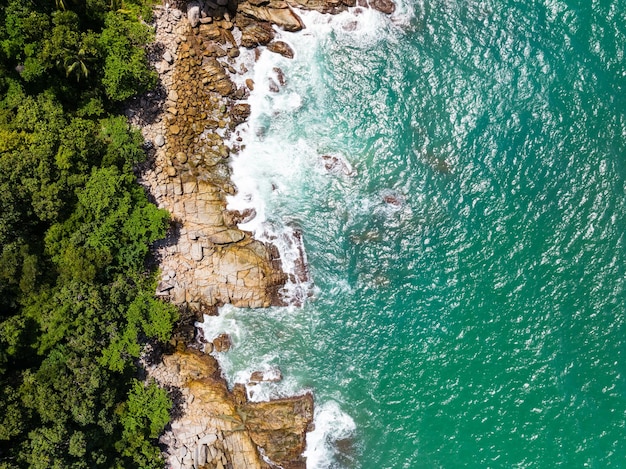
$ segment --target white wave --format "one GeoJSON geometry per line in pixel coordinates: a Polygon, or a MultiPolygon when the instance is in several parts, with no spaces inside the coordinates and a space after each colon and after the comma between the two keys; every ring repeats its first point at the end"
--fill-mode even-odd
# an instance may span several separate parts
{"type": "Polygon", "coordinates": [[[211,342],[219,336],[225,333],[229,335],[233,341],[237,341],[241,338],[242,332],[236,320],[232,317],[226,314],[222,314],[223,308],[220,308],[219,314],[215,316],[203,315],[203,322],[196,322],[195,325],[197,328],[201,329],[203,337],[206,342],[211,342]]]}
{"type": "Polygon", "coordinates": [[[334,401],[328,401],[316,407],[314,419],[315,429],[307,434],[307,445],[304,453],[307,469],[327,469],[333,466],[337,453],[337,442],[347,439],[353,436],[356,429],[356,424],[350,416],[341,410],[338,403],[334,401]]]}
{"type": "MultiPolygon", "coordinates": [[[[242,147],[241,151],[232,157],[232,179],[238,190],[237,194],[228,198],[228,209],[238,210],[255,209],[256,216],[239,227],[254,233],[256,239],[273,243],[280,252],[283,269],[291,277],[282,294],[290,304],[301,304],[313,288],[303,273],[306,257],[298,230],[281,218],[278,206],[292,195],[297,196],[302,187],[314,177],[329,177],[317,147],[321,143],[287,135],[303,106],[323,104],[325,91],[323,66],[318,61],[320,47],[338,47],[367,48],[389,37],[389,31],[394,28],[393,19],[371,9],[356,7],[337,15],[325,15],[315,12],[299,12],[306,26],[303,31],[292,33],[277,31],[277,39],[287,42],[295,52],[294,60],[263,50],[258,57],[252,51],[242,51],[239,61],[239,68],[247,71],[235,78],[240,87],[249,79],[255,83],[247,102],[251,105],[251,117],[232,134],[231,146],[242,147]]],[[[230,306],[224,306],[217,317],[205,317],[204,323],[197,325],[203,328],[208,340],[225,332],[231,334],[234,346],[233,352],[216,354],[228,381],[245,383],[250,400],[259,401],[301,393],[303,387],[296,378],[288,376],[277,382],[261,382],[250,386],[250,375],[256,371],[271,373],[279,366],[280,357],[277,351],[247,359],[245,364],[233,361],[239,347],[251,338],[248,331],[239,329],[230,306]]],[[[356,426],[351,417],[342,411],[336,401],[316,402],[315,430],[307,435],[307,468],[321,469],[330,468],[337,456],[336,443],[353,435],[356,426]]],[[[351,164],[335,147],[322,144],[324,152],[335,156],[346,176],[354,174],[351,164]]]]}

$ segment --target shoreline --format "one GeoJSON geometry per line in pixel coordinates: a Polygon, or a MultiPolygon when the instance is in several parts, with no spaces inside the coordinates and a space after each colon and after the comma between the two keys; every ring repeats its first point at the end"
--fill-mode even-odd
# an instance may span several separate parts
{"type": "MultiPolygon", "coordinates": [[[[244,64],[237,62],[241,47],[256,49],[261,46],[290,59],[294,52],[283,41],[274,41],[273,25],[293,32],[305,27],[298,15],[284,2],[257,3],[248,1],[235,6],[237,11],[213,3],[189,2],[186,14],[175,8],[159,6],[154,8],[156,35],[151,55],[160,78],[161,90],[138,100],[129,107],[128,116],[131,122],[140,128],[153,156],[139,179],[157,205],[172,214],[172,227],[166,239],[156,245],[158,261],[162,274],[156,295],[180,307],[181,319],[172,344],[174,351],[156,359],[157,363],[143,361],[148,374],[175,396],[176,405],[170,428],[161,437],[160,442],[167,447],[167,466],[174,468],[209,467],[268,467],[303,468],[307,466],[303,456],[307,432],[313,429],[313,398],[312,393],[266,402],[248,402],[244,384],[239,384],[230,392],[217,362],[210,352],[227,350],[231,342],[226,335],[202,346],[194,325],[204,314],[215,315],[219,306],[229,303],[239,307],[285,306],[280,291],[289,280],[289,274],[283,271],[279,252],[273,244],[260,242],[236,225],[254,217],[254,213],[227,210],[226,197],[237,192],[231,180],[229,136],[250,115],[250,106],[245,101],[255,84],[249,80],[238,88],[233,77],[247,71],[244,64]]],[[[313,0],[302,0],[297,6],[326,13],[336,13],[354,5],[313,0]]],[[[298,236],[301,272],[306,272],[304,249],[298,236]]],[[[267,378],[250,376],[250,381],[267,378]]]]}

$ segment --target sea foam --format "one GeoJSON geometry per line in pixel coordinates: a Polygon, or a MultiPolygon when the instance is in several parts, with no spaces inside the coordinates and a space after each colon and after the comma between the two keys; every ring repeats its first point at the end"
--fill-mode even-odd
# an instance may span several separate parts
{"type": "MultiPolygon", "coordinates": [[[[312,286],[306,271],[306,256],[301,235],[294,217],[282,217],[281,208],[310,178],[327,177],[319,150],[325,144],[310,140],[291,125],[304,106],[322,106],[325,98],[323,68],[317,57],[320,47],[360,47],[382,40],[393,23],[388,17],[374,10],[357,7],[336,15],[326,15],[315,12],[298,12],[306,26],[305,30],[295,33],[277,31],[277,39],[288,43],[296,53],[293,61],[265,50],[257,58],[253,51],[242,51],[239,67],[247,72],[232,78],[241,86],[248,80],[255,82],[247,103],[251,104],[251,116],[231,136],[230,146],[241,149],[232,156],[232,179],[238,190],[237,194],[228,198],[228,208],[234,210],[254,209],[257,216],[238,226],[253,233],[256,239],[274,244],[280,253],[283,269],[290,277],[282,293],[286,304],[302,305],[311,292],[312,286]]],[[[248,381],[252,372],[276,373],[280,362],[280,352],[245,354],[249,358],[244,364],[236,358],[238,349],[248,341],[253,342],[252,332],[240,327],[235,318],[236,309],[228,305],[220,308],[219,316],[205,316],[204,322],[196,324],[203,329],[205,338],[210,341],[222,333],[230,333],[233,343],[233,352],[215,354],[229,383],[241,382],[245,384],[250,400],[257,401],[300,394],[308,390],[296,377],[288,376],[277,382],[262,382],[251,386],[248,381]]],[[[314,419],[315,429],[307,435],[307,469],[324,469],[336,465],[337,442],[351,437],[357,428],[353,420],[335,401],[317,402],[314,419]]],[[[331,152],[341,163],[346,177],[354,174],[350,161],[339,152],[331,152]]],[[[290,327],[290,321],[302,321],[292,309],[281,321],[285,328],[290,327]]]]}

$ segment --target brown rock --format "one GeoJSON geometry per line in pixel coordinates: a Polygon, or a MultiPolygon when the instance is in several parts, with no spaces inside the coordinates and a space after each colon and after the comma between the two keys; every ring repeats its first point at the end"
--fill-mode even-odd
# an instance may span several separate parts
{"type": "Polygon", "coordinates": [[[286,84],[286,78],[282,69],[278,68],[279,67],[274,67],[273,70],[276,75],[277,78],[279,83],[281,86],[285,86],[286,84]]]}
{"type": "Polygon", "coordinates": [[[230,336],[227,334],[222,334],[213,340],[213,347],[216,352],[225,352],[229,350],[232,346],[232,342],[230,336]]]}
{"type": "Polygon", "coordinates": [[[217,245],[222,245],[236,243],[244,239],[245,235],[241,230],[237,229],[228,229],[209,235],[208,236],[209,241],[217,245]]]}
{"type": "Polygon", "coordinates": [[[257,212],[253,209],[249,208],[242,211],[235,210],[225,211],[224,214],[224,220],[225,224],[232,226],[248,222],[255,218],[257,212]]]}
{"type": "Polygon", "coordinates": [[[222,36],[219,26],[213,23],[210,24],[200,24],[199,28],[199,32],[201,36],[209,40],[219,40],[222,36]]]}
{"type": "Polygon", "coordinates": [[[386,14],[392,14],[395,10],[395,3],[391,0],[370,0],[369,3],[370,7],[379,11],[386,14]]]}
{"type": "Polygon", "coordinates": [[[253,91],[254,89],[254,81],[251,79],[249,78],[245,80],[245,83],[249,90],[253,91]]]}
{"type": "Polygon", "coordinates": [[[261,21],[265,21],[275,25],[287,31],[298,31],[304,29],[304,24],[298,15],[288,8],[271,8],[264,6],[255,6],[248,3],[244,2],[239,4],[238,12],[254,19],[261,21]]]}
{"type": "Polygon", "coordinates": [[[248,19],[238,20],[238,24],[242,32],[241,43],[242,46],[248,48],[253,48],[259,45],[265,45],[272,41],[275,35],[270,23],[266,22],[259,22],[248,19]]]}
{"type": "Polygon", "coordinates": [[[310,393],[302,396],[266,402],[248,403],[242,406],[240,411],[247,416],[246,427],[253,442],[264,449],[265,453],[270,460],[284,467],[304,467],[304,461],[301,455],[305,448],[305,434],[313,418],[313,398],[310,393]]]}
{"type": "Polygon", "coordinates": [[[294,52],[292,48],[286,43],[282,41],[274,41],[267,45],[268,50],[273,51],[271,52],[277,53],[287,58],[292,59],[294,56],[294,52]]]}
{"type": "Polygon", "coordinates": [[[278,368],[275,368],[267,372],[257,371],[252,373],[249,379],[249,384],[256,384],[262,382],[280,382],[283,378],[282,374],[278,368]]]}
{"type": "Polygon", "coordinates": [[[232,107],[231,112],[231,116],[235,122],[237,124],[241,123],[247,120],[250,114],[251,110],[250,104],[244,103],[237,103],[232,107]]]}

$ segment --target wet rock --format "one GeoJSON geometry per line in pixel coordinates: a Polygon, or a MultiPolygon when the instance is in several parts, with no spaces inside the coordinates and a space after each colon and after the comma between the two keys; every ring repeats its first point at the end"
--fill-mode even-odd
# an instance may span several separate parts
{"type": "Polygon", "coordinates": [[[348,162],[342,158],[334,155],[322,155],[321,158],[323,162],[325,169],[329,172],[335,174],[343,174],[347,176],[352,176],[356,175],[356,172],[348,162]]]}
{"type": "Polygon", "coordinates": [[[232,342],[230,336],[227,334],[220,334],[217,338],[213,340],[214,351],[219,352],[225,352],[229,350],[232,346],[232,342]]]}
{"type": "Polygon", "coordinates": [[[282,41],[274,41],[267,45],[268,50],[273,51],[271,52],[277,53],[287,58],[292,59],[294,56],[294,52],[292,48],[286,43],[282,41]]]}
{"type": "Polygon", "coordinates": [[[231,109],[231,116],[236,124],[242,123],[247,120],[250,115],[251,109],[250,105],[246,103],[236,103],[231,109]]]}
{"type": "Polygon", "coordinates": [[[245,80],[245,83],[249,90],[252,91],[254,90],[254,81],[251,79],[249,78],[245,80]]]}
{"type": "Polygon", "coordinates": [[[399,208],[403,206],[405,201],[401,195],[394,191],[386,191],[382,194],[382,198],[385,203],[393,208],[399,208]]]}
{"type": "Polygon", "coordinates": [[[286,78],[283,71],[278,67],[274,67],[273,70],[276,75],[277,78],[279,83],[281,86],[285,86],[286,84],[286,78]]]}
{"type": "Polygon", "coordinates": [[[257,384],[263,382],[278,382],[282,381],[283,377],[281,371],[277,368],[273,368],[267,371],[256,371],[252,373],[249,379],[249,384],[257,384]]]}
{"type": "Polygon", "coordinates": [[[274,39],[275,34],[269,22],[260,22],[245,18],[239,19],[238,16],[237,23],[242,32],[241,43],[242,47],[253,48],[259,45],[265,45],[274,39]]]}
{"type": "Polygon", "coordinates": [[[370,7],[379,11],[386,14],[392,14],[395,10],[395,3],[391,0],[370,0],[369,5],[370,7]]]}
{"type": "Polygon", "coordinates": [[[224,214],[224,219],[225,223],[232,226],[249,222],[256,217],[256,210],[249,208],[242,211],[235,210],[225,211],[224,214]]]}
{"type": "Polygon", "coordinates": [[[281,90],[280,89],[277,83],[271,78],[269,78],[268,81],[268,88],[270,92],[277,93],[281,90]]]}

